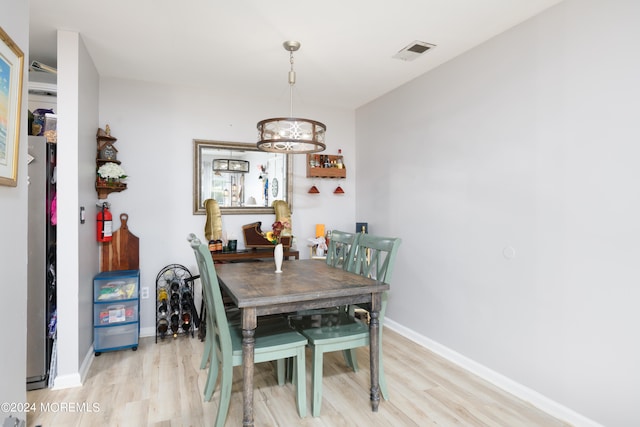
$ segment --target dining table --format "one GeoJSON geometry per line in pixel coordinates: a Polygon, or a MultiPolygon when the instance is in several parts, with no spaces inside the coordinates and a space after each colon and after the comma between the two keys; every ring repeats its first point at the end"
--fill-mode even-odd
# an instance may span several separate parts
{"type": "Polygon", "coordinates": [[[380,400],[379,379],[379,313],[382,293],[390,289],[388,284],[338,268],[332,267],[319,260],[305,259],[283,262],[282,273],[276,273],[274,262],[259,262],[216,264],[215,268],[221,288],[226,292],[233,302],[241,311],[242,324],[243,378],[243,426],[254,426],[253,404],[254,374],[254,357],[255,331],[258,326],[258,317],[284,313],[291,313],[303,310],[332,307],[353,304],[370,303],[370,346],[369,350],[370,364],[370,398],[372,411],[377,412],[380,400]]]}

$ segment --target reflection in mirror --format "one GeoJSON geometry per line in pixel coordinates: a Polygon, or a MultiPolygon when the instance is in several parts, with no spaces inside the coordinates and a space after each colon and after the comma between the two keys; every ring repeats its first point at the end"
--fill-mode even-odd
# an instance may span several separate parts
{"type": "Polygon", "coordinates": [[[253,214],[274,213],[272,206],[273,200],[284,200],[292,207],[292,175],[291,166],[287,154],[258,151],[255,144],[200,140],[194,140],[194,179],[193,184],[194,214],[205,214],[204,201],[210,198],[217,201],[222,214],[253,214]]]}

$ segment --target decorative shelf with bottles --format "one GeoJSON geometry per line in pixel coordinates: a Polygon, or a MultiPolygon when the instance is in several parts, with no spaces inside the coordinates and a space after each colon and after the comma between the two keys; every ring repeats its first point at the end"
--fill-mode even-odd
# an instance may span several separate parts
{"type": "Polygon", "coordinates": [[[172,264],[163,268],[157,276],[156,281],[156,344],[159,336],[162,341],[168,336],[176,338],[181,334],[194,336],[194,329],[199,326],[199,319],[194,304],[194,296],[193,281],[199,276],[193,277],[187,268],[178,264],[172,264]]]}
{"type": "MultiPolygon", "coordinates": [[[[111,135],[109,125],[104,129],[98,128],[96,137],[97,143],[96,170],[108,163],[113,163],[120,166],[121,162],[117,158],[117,150],[114,145],[117,139],[111,135]]],[[[96,182],[95,187],[98,195],[98,199],[106,199],[109,194],[115,192],[120,192],[127,189],[127,184],[117,179],[105,179],[96,174],[96,182]]]]}
{"type": "Polygon", "coordinates": [[[346,169],[340,149],[338,155],[316,154],[307,154],[307,178],[346,178],[346,169]]]}

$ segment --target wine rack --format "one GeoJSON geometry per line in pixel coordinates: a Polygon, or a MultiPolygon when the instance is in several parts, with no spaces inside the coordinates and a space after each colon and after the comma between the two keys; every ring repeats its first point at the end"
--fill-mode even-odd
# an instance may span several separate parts
{"type": "Polygon", "coordinates": [[[156,280],[156,344],[159,337],[162,341],[168,336],[176,338],[180,335],[190,335],[194,338],[194,330],[198,325],[199,321],[193,300],[194,293],[193,284],[194,278],[186,267],[178,264],[172,264],[163,268],[158,274],[156,280]]]}

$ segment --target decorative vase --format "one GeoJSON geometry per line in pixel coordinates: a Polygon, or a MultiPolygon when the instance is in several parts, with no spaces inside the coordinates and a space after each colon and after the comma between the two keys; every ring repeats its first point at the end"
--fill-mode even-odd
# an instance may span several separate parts
{"type": "Polygon", "coordinates": [[[275,246],[274,251],[274,260],[276,268],[275,273],[282,273],[282,268],[281,270],[283,259],[283,244],[279,243],[275,246]]]}

